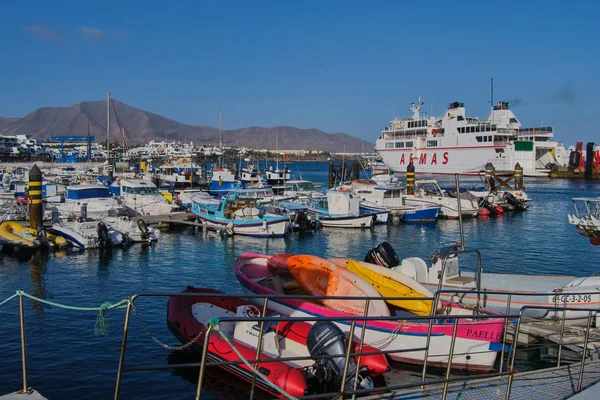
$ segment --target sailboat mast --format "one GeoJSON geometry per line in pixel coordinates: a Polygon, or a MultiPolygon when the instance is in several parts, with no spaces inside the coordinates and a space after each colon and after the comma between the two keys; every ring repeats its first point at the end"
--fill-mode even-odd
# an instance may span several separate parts
{"type": "Polygon", "coordinates": [[[219,137],[219,142],[221,149],[222,147],[222,110],[220,110],[220,120],[219,137]]]}
{"type": "Polygon", "coordinates": [[[110,91],[107,91],[107,158],[110,165],[110,91]]]}

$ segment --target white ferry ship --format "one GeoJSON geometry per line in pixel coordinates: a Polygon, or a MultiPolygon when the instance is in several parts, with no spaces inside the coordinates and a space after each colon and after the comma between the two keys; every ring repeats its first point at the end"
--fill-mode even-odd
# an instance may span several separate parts
{"type": "Polygon", "coordinates": [[[413,162],[416,173],[439,174],[452,174],[457,173],[474,175],[483,170],[488,162],[492,162],[497,174],[512,173],[517,162],[523,167],[523,173],[527,176],[547,176],[552,165],[566,166],[568,162],[568,155],[562,144],[553,141],[553,127],[521,128],[521,124],[509,107],[508,102],[501,101],[494,107],[486,121],[466,116],[464,103],[452,102],[442,117],[424,117],[419,110],[423,104],[420,97],[417,102],[411,104],[412,117],[392,120],[389,126],[382,131],[376,142],[375,150],[393,173],[405,173],[409,162],[413,162]]]}

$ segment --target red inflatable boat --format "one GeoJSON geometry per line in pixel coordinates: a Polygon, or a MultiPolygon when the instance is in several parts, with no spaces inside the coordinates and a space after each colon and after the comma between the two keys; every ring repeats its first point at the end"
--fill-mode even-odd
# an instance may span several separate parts
{"type": "MultiPolygon", "coordinates": [[[[319,392],[333,386],[323,385],[324,378],[333,377],[333,384],[340,383],[342,374],[346,341],[344,334],[332,323],[320,321],[313,325],[300,321],[265,322],[263,337],[263,346],[258,369],[269,382],[258,375],[256,379],[257,387],[280,398],[285,397],[273,385],[296,397],[319,392]],[[303,360],[289,361],[277,361],[284,357],[307,357],[303,360]]],[[[248,319],[239,322],[219,321],[219,329],[228,337],[230,342],[245,360],[255,360],[260,324],[254,319],[260,316],[260,311],[255,305],[234,297],[207,297],[206,294],[225,294],[215,290],[188,287],[183,293],[192,293],[198,296],[172,296],[168,302],[167,321],[170,331],[183,343],[187,343],[204,331],[209,320],[213,318],[235,317],[248,319]]],[[[252,382],[253,371],[244,363],[219,332],[213,330],[210,335],[210,340],[207,356],[208,361],[239,361],[239,364],[223,365],[222,368],[249,382],[252,382]]],[[[378,376],[390,370],[389,365],[384,354],[367,355],[360,357],[360,365],[357,366],[354,359],[350,361],[346,382],[346,389],[353,389],[356,368],[359,368],[359,381],[356,388],[368,388],[373,386],[370,377],[378,376]]],[[[205,336],[201,335],[189,348],[201,354],[205,336]]],[[[363,345],[363,353],[378,352],[372,347],[363,345]]],[[[354,353],[358,353],[359,343],[355,341],[354,353]]],[[[271,311],[266,315],[274,315],[271,311]]]]}

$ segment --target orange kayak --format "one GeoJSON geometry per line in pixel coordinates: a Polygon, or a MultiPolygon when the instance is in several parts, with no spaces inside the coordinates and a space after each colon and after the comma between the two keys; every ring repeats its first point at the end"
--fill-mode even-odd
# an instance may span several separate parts
{"type": "MultiPolygon", "coordinates": [[[[319,296],[337,296],[380,297],[379,293],[368,283],[360,277],[328,260],[312,255],[298,255],[281,254],[270,257],[268,264],[270,270],[287,269],[302,288],[312,295],[319,296]]],[[[332,299],[323,299],[322,303],[330,308],[348,313],[361,315],[365,313],[366,301],[362,300],[332,299]]],[[[371,300],[369,307],[369,316],[389,316],[390,312],[385,302],[381,300],[371,300]]]]}

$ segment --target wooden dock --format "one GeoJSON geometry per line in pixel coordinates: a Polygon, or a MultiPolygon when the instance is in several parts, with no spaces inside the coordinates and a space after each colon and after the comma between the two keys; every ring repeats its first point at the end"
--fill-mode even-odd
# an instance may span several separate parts
{"type": "MultiPolygon", "coordinates": [[[[519,339],[519,346],[523,344],[532,344],[537,342],[542,339],[548,340],[557,344],[561,344],[561,326],[560,322],[549,320],[532,319],[524,317],[520,326],[519,339]]],[[[564,329],[562,342],[563,347],[579,354],[583,353],[585,344],[586,326],[565,325],[564,329]]],[[[587,345],[588,352],[587,357],[593,360],[600,360],[600,329],[592,327],[589,332],[589,337],[587,345]]],[[[508,331],[507,339],[514,339],[515,326],[511,323],[508,327],[508,331]]]]}

